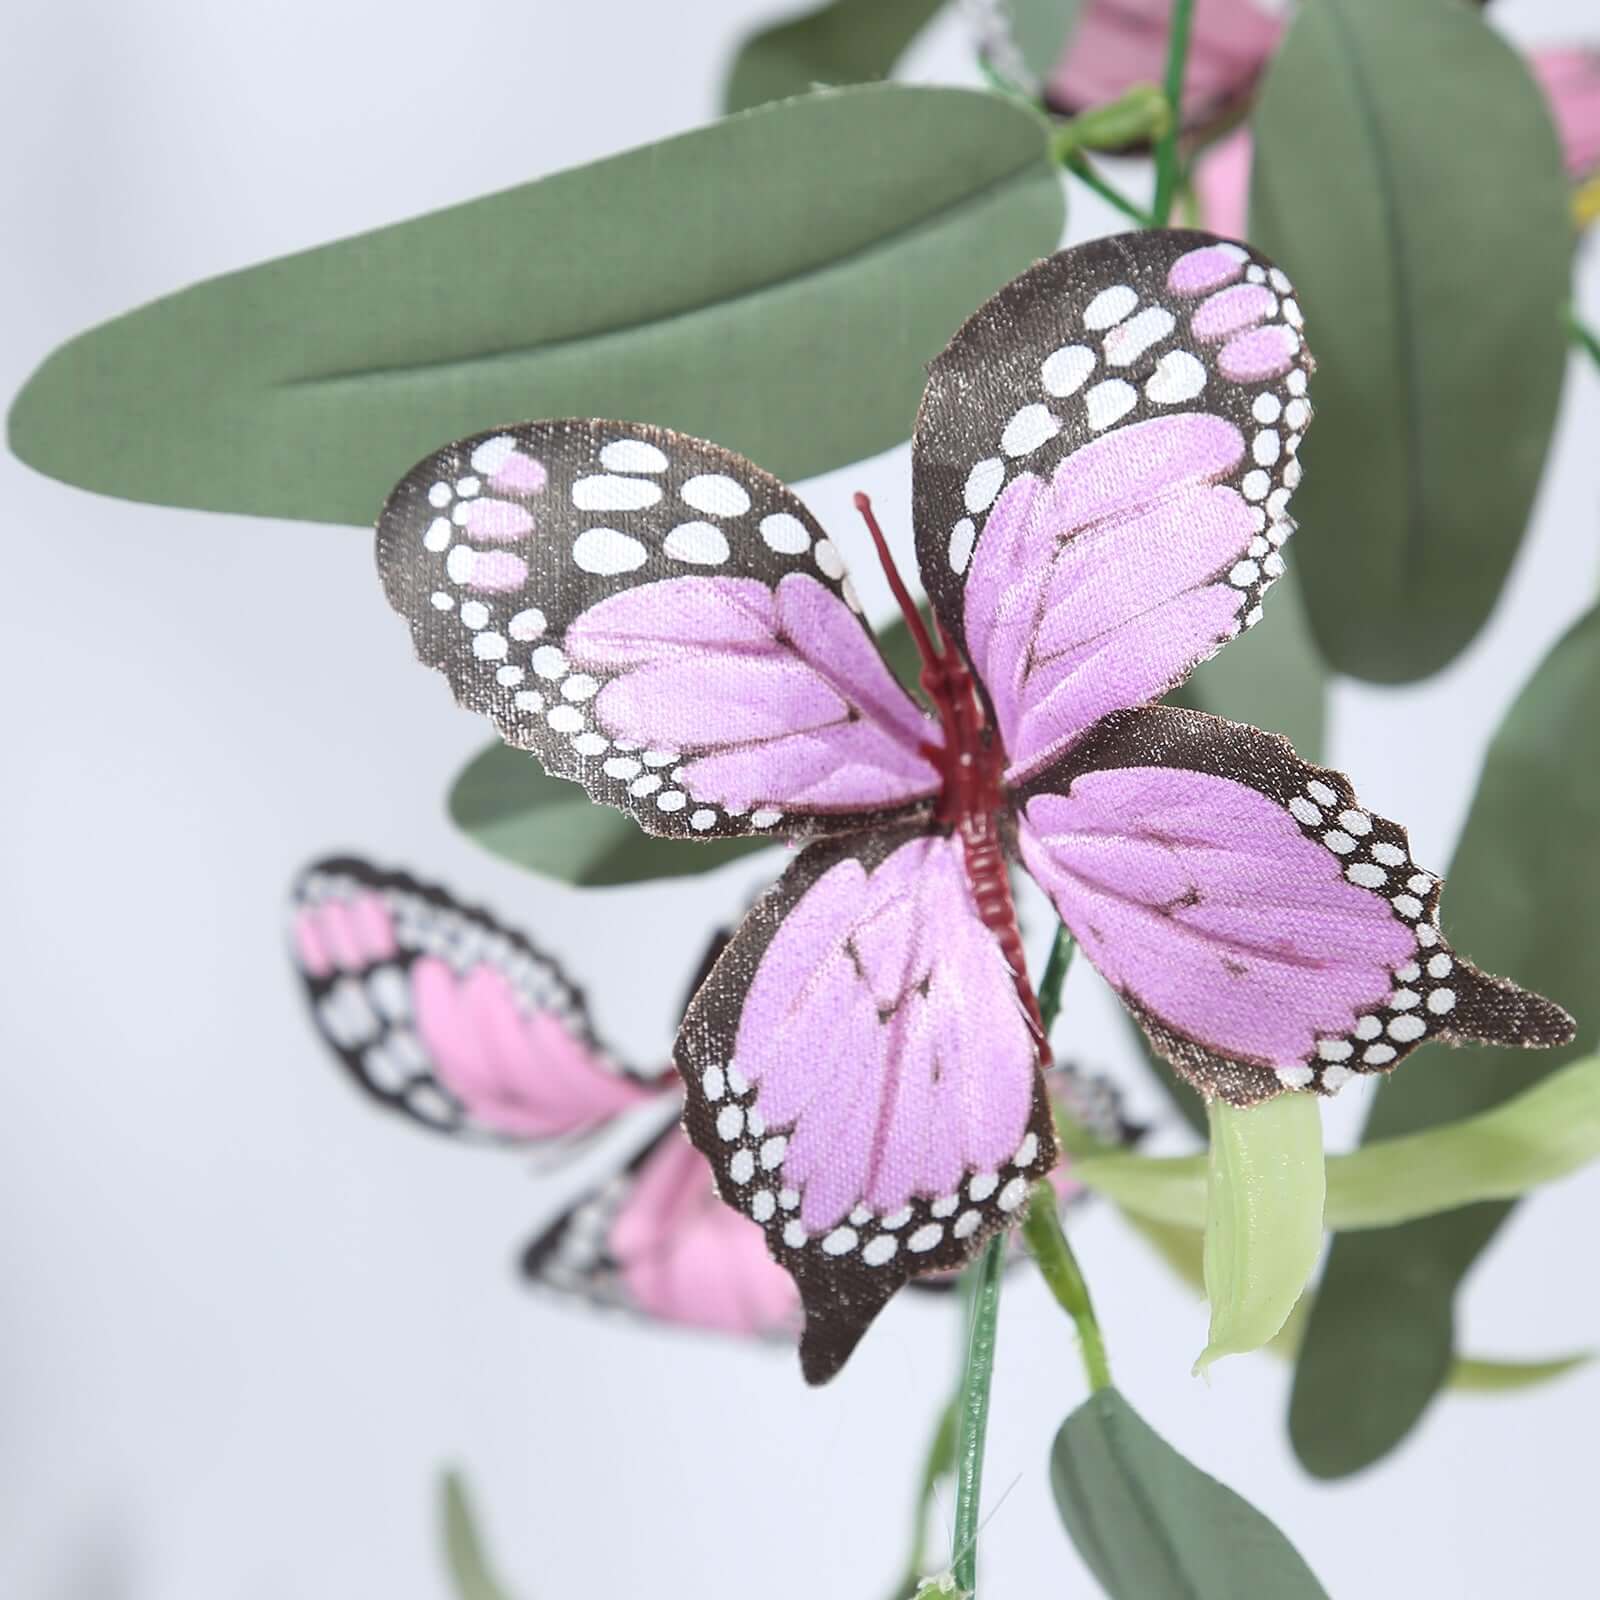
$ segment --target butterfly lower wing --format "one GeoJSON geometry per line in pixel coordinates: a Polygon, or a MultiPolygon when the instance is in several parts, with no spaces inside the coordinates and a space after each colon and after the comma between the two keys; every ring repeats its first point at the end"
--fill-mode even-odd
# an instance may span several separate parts
{"type": "Polygon", "coordinates": [[[912,444],[917,551],[923,582],[945,629],[962,644],[994,712],[1016,782],[1040,770],[1103,714],[1160,697],[1227,640],[1259,619],[1262,596],[1285,568],[1279,548],[1292,529],[1286,506],[1300,475],[1298,449],[1311,415],[1305,391],[1310,364],[1290,283],[1264,256],[1206,234],[1175,229],[1096,240],[1041,261],[978,309],[933,364],[912,444]]]}
{"type": "Polygon", "coordinates": [[[622,1173],[581,1196],[528,1246],[521,1261],[524,1274],[536,1283],[668,1323],[743,1336],[792,1336],[800,1318],[793,1283],[769,1256],[760,1228],[723,1205],[716,1195],[708,1162],[689,1144],[675,1118],[640,1149],[622,1173]]]}
{"type": "Polygon", "coordinates": [[[1017,798],[1020,854],[1089,958],[1139,1018],[1157,1049],[1204,1094],[1246,1106],[1292,1088],[1332,1093],[1354,1073],[1386,1072],[1429,1039],[1548,1047],[1571,1039],[1573,1022],[1558,1005],[1478,970],[1448,945],[1437,923],[1440,880],[1413,862],[1404,829],[1361,806],[1344,775],[1301,762],[1285,740],[1259,730],[1175,707],[1148,707],[1111,715],[1017,798]]]}
{"type": "Polygon", "coordinates": [[[684,1128],[711,1164],[723,1200],[764,1229],[768,1248],[798,1286],[806,1317],[800,1357],[809,1382],[833,1376],[892,1293],[912,1276],[959,1267],[997,1227],[1017,1218],[1031,1182],[1054,1165],[1056,1144],[1034,1039],[1000,948],[980,919],[968,885],[959,838],[902,828],[808,846],[741,926],[689,1008],[674,1052],[688,1092],[684,1128]]]}
{"type": "Polygon", "coordinates": [[[319,860],[300,875],[292,894],[292,947],[316,1025],[348,1071],[378,1101],[437,1131],[534,1142],[580,1136],[675,1085],[671,1075],[640,1074],[617,1062],[596,1039],[581,995],[554,961],[484,911],[464,906],[443,890],[352,857],[319,860]]]}
{"type": "Polygon", "coordinates": [[[680,838],[831,830],[901,810],[933,795],[939,780],[921,747],[939,735],[882,663],[835,548],[800,501],[772,476],[716,445],[658,428],[599,421],[536,422],[462,440],[423,460],[394,490],[378,521],[377,556],[386,595],[408,622],[419,657],[445,673],[459,702],[491,719],[507,743],[533,753],[550,774],[581,783],[593,798],[629,812],[647,832],[680,838]]]}

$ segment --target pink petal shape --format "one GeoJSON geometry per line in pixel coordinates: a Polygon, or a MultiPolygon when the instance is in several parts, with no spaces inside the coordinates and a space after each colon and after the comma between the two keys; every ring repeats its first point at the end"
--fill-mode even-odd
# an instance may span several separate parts
{"type": "Polygon", "coordinates": [[[1568,171],[1575,180],[1585,178],[1600,168],[1600,52],[1591,49],[1567,48],[1531,51],[1529,65],[1545,92],[1560,134],[1568,171]]]}
{"type": "Polygon", "coordinates": [[[1194,179],[1202,217],[1207,229],[1231,238],[1246,238],[1249,187],[1253,148],[1249,129],[1241,127],[1209,149],[1196,162],[1194,179]]]}
{"type": "Polygon", "coordinates": [[[1227,378],[1240,383],[1253,383],[1280,376],[1291,368],[1299,351],[1299,340],[1293,329],[1283,324],[1272,324],[1235,337],[1222,348],[1218,358],[1218,368],[1227,378]]]}
{"type": "Polygon", "coordinates": [[[1027,473],[1014,478],[989,515],[968,575],[963,614],[968,652],[994,704],[1014,783],[1038,769],[1108,711],[1158,697],[1225,638],[1239,610],[1240,594],[1220,578],[1237,559],[1255,531],[1249,508],[1234,488],[1216,482],[1241,463],[1245,445],[1236,427],[1218,416],[1185,414],[1151,420],[1110,433],[1062,460],[1049,484],[1027,473]]]}
{"type": "Polygon", "coordinates": [[[521,539],[533,531],[534,517],[523,507],[511,502],[485,498],[468,501],[464,514],[464,526],[473,537],[498,542],[508,542],[521,539]]]}
{"type": "Polygon", "coordinates": [[[1225,339],[1236,333],[1255,326],[1276,313],[1278,304],[1276,295],[1266,286],[1248,283],[1231,286],[1213,294],[1196,309],[1190,326],[1196,338],[1208,342],[1225,339]]]}
{"type": "Polygon", "coordinates": [[[608,1245],[637,1309],[670,1322],[741,1335],[767,1334],[798,1321],[798,1298],[791,1280],[770,1257],[760,1228],[725,1205],[716,1196],[709,1163],[675,1127],[643,1163],[630,1194],[612,1224],[608,1245]]]}
{"type": "Polygon", "coordinates": [[[565,651],[572,665],[608,676],[594,703],[595,718],[609,738],[682,753],[676,780],[695,802],[741,810],[766,806],[822,812],[869,810],[902,804],[936,793],[939,779],[922,748],[940,741],[937,725],[921,713],[894,680],[858,620],[834,591],[805,574],[788,574],[773,589],[751,578],[683,577],[622,590],[586,610],[566,632],[565,651]]]}
{"type": "Polygon", "coordinates": [[[512,451],[489,479],[496,488],[518,493],[529,494],[541,492],[547,483],[547,471],[542,463],[520,451],[512,451]]]}
{"type": "MultiPolygon", "coordinates": [[[[1235,282],[1244,276],[1249,258],[1241,249],[1224,244],[1213,244],[1190,250],[1175,261],[1168,273],[1167,286],[1173,293],[1186,297],[1193,297],[1235,282]]],[[[1229,229],[1215,228],[1216,232],[1228,234],[1229,229]]]]}

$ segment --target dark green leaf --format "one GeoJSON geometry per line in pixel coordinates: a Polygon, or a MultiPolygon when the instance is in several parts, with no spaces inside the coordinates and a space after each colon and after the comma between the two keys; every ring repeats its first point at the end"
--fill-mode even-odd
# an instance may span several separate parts
{"type": "Polygon", "coordinates": [[[1172,699],[1177,703],[1284,735],[1306,762],[1320,761],[1325,727],[1327,673],[1310,632],[1293,561],[1298,544],[1290,542],[1291,565],[1266,602],[1261,623],[1232,641],[1200,668],[1172,699]]]}
{"type": "Polygon", "coordinates": [[[1097,1392],[1063,1423],[1052,1448],[1051,1477],[1058,1509],[1071,1539],[1111,1600],[1239,1600],[1243,1596],[1274,1600],[1326,1600],[1326,1593],[1292,1545],[1270,1521],[1231,1490],[1190,1463],[1151,1429],[1113,1387],[1097,1392]]]}
{"type": "Polygon", "coordinates": [[[898,58],[946,0],[834,0],[830,3],[750,35],[741,45],[733,61],[723,95],[725,109],[732,112],[806,92],[818,86],[860,83],[886,77],[898,58]]]}
{"type": "Polygon", "coordinates": [[[1294,504],[1303,531],[1295,543],[1313,627],[1324,654],[1340,670],[1379,682],[1407,681],[1440,669],[1470,641],[1493,606],[1526,524],[1555,415],[1565,358],[1562,322],[1571,251],[1567,180],[1545,100],[1518,54],[1473,9],[1450,0],[1320,0],[1301,8],[1268,74],[1256,112],[1251,237],[1294,278],[1319,366],[1312,391],[1318,417],[1305,446],[1306,481],[1294,504]]]}
{"type": "Polygon", "coordinates": [[[1083,0],[1009,0],[1004,9],[1009,13],[1016,47],[1024,63],[1035,78],[1041,81],[1046,80],[1063,54],[1083,8],[1083,0]]]}
{"type": "MultiPolygon", "coordinates": [[[[1518,697],[1496,735],[1452,867],[1446,906],[1453,944],[1488,970],[1502,972],[1566,1005],[1578,1015],[1578,1038],[1561,1052],[1429,1048],[1412,1059],[1377,1093],[1366,1131],[1368,1139],[1393,1138],[1479,1113],[1517,1094],[1600,1042],[1600,850],[1600,785],[1600,609],[1571,628],[1518,697]]],[[[1452,1303],[1458,1284],[1511,1209],[1507,1203],[1484,1203],[1390,1228],[1336,1239],[1309,1323],[1291,1402],[1290,1431],[1301,1461],[1318,1476],[1341,1477],[1378,1459],[1406,1436],[1452,1368],[1452,1303]]]]}
{"type": "Polygon", "coordinates": [[[490,197],[206,282],[95,329],[54,352],[20,393],[9,418],[11,448],[36,468],[97,491],[164,503],[327,521],[369,523],[394,480],[439,442],[515,418],[576,415],[652,421],[718,440],[786,478],[806,477],[884,449],[908,437],[930,359],[974,305],[1058,242],[1064,205],[1042,118],[998,94],[881,84],[809,95],[490,197]]]}
{"type": "Polygon", "coordinates": [[[456,1472],[445,1472],[441,1482],[441,1507],[446,1565],[458,1600],[510,1600],[509,1592],[501,1586],[491,1569],[480,1539],[462,1478],[456,1472]]]}
{"type": "Polygon", "coordinates": [[[536,873],[579,886],[608,886],[704,872],[771,845],[759,838],[696,841],[665,839],[646,835],[628,814],[591,800],[578,784],[547,776],[533,757],[494,740],[457,777],[448,798],[453,822],[487,850],[536,873]]]}

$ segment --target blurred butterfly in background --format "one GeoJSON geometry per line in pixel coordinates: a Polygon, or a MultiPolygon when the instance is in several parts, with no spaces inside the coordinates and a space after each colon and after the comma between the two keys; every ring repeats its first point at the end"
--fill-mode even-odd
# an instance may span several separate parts
{"type": "MultiPolygon", "coordinates": [[[[299,876],[292,893],[291,946],[315,1024],[355,1082],[378,1103],[439,1134],[555,1154],[574,1153],[642,1107],[658,1108],[645,1133],[622,1153],[615,1174],[578,1197],[525,1248],[521,1270],[534,1282],[663,1321],[731,1334],[794,1336],[800,1309],[791,1278],[770,1258],[760,1228],[717,1200],[710,1165],[681,1132],[682,1082],[671,1065],[646,1073],[624,1063],[598,1039],[582,996],[555,961],[501,921],[401,872],[385,872],[358,858],[332,857],[312,864],[299,876]]],[[[1102,1143],[1123,1144],[1137,1137],[1110,1085],[1060,1067],[1050,1074],[1052,1096],[1064,1114],[1102,1143]]],[[[1083,1194],[1061,1167],[1055,1181],[1064,1203],[1083,1194]]],[[[701,963],[702,978],[727,941],[719,935],[701,963]]]]}
{"type": "Polygon", "coordinates": [[[1449,948],[1438,926],[1439,879],[1413,862],[1405,830],[1362,806],[1344,775],[1303,762],[1279,736],[1155,702],[1261,615],[1264,596],[1283,571],[1312,367],[1291,282],[1261,254],[1203,233],[1171,229],[1099,239],[1041,261],[979,308],[932,363],[911,446],[915,551],[938,639],[924,625],[863,496],[856,500],[923,661],[921,706],[884,666],[835,542],[784,484],[720,446],[643,424],[588,419],[531,423],[459,440],[421,461],[392,492],[377,525],[378,572],[421,657],[515,746],[659,836],[784,837],[804,846],[736,932],[690,1004],[674,1052],[688,1095],[685,1125],[729,1206],[758,1224],[805,1306],[801,1367],[813,1383],[836,1373],[888,1297],[913,1277],[958,1268],[1020,1212],[1059,1148],[1042,1070],[1050,1060],[1016,922],[1008,873],[1023,867],[1162,1054],[1202,1093],[1243,1107],[1288,1091],[1331,1093],[1358,1073],[1387,1072],[1425,1040],[1557,1045],[1573,1031],[1561,1008],[1479,971],[1449,948]]]}

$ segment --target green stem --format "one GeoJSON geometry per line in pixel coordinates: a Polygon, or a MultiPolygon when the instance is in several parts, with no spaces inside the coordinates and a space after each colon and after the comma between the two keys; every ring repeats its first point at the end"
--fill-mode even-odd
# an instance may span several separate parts
{"type": "Polygon", "coordinates": [[[1152,216],[1123,195],[1098,172],[1080,152],[1070,152],[1065,161],[1066,169],[1123,214],[1144,229],[1156,226],[1152,216]]]}
{"type": "Polygon", "coordinates": [[[997,1314],[1008,1236],[1003,1229],[990,1240],[977,1262],[965,1374],[959,1399],[959,1424],[956,1469],[956,1500],[952,1541],[951,1568],[958,1590],[966,1596],[976,1593],[976,1551],[984,1451],[996,1341],[997,1314]]]}
{"type": "Polygon", "coordinates": [[[1037,993],[1040,1014],[1047,1040],[1060,1011],[1063,986],[1075,952],[1074,940],[1064,924],[1059,924],[1037,993]]]}
{"type": "Polygon", "coordinates": [[[1072,1318],[1079,1336],[1080,1350],[1090,1389],[1097,1392],[1112,1385],[1105,1346],[1086,1283],[1060,1222],[1057,1194],[1047,1180],[1034,1185],[1023,1225],[1023,1235],[1053,1296],[1072,1318]]]}
{"type": "Polygon", "coordinates": [[[1164,92],[1173,112],[1170,126],[1156,145],[1156,180],[1152,212],[1155,226],[1166,227],[1169,223],[1177,182],[1179,166],[1178,146],[1182,119],[1182,93],[1189,46],[1194,0],[1173,0],[1164,83],[1164,92]]]}
{"type": "Polygon", "coordinates": [[[1566,321],[1570,338],[1578,347],[1584,350],[1597,367],[1600,367],[1600,337],[1579,318],[1573,308],[1568,307],[1566,313],[1566,321]]]}
{"type": "Polygon", "coordinates": [[[905,1571],[894,1591],[894,1600],[908,1600],[919,1588],[926,1568],[925,1545],[929,1509],[938,1483],[953,1471],[957,1456],[959,1423],[963,1388],[953,1394],[941,1412],[924,1459],[917,1502],[909,1557],[905,1571]]]}

